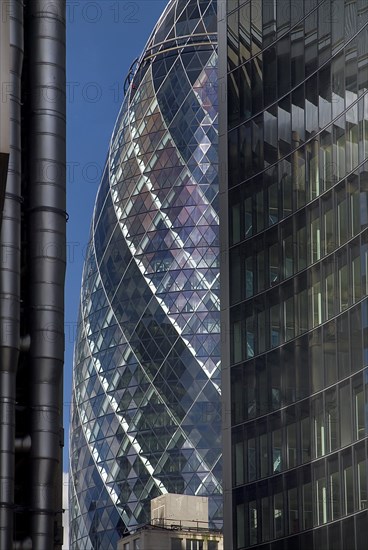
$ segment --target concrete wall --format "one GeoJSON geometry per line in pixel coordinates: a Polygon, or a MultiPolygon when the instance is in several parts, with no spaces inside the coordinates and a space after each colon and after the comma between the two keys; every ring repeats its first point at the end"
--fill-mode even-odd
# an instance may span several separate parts
{"type": "Polygon", "coordinates": [[[172,494],[163,494],[151,500],[151,523],[155,524],[164,525],[170,527],[173,525],[179,525],[182,527],[191,527],[208,528],[208,497],[172,494]]]}
{"type": "Polygon", "coordinates": [[[223,546],[222,535],[215,533],[199,533],[184,531],[172,531],[157,529],[147,529],[135,535],[132,535],[123,539],[119,542],[117,550],[136,550],[137,547],[133,541],[139,539],[139,550],[180,550],[186,550],[186,542],[188,539],[193,540],[199,540],[203,541],[203,550],[208,550],[208,541],[218,541],[218,546],[217,550],[223,550],[223,546]],[[177,543],[181,546],[176,546],[172,539],[176,539],[177,543]]]}

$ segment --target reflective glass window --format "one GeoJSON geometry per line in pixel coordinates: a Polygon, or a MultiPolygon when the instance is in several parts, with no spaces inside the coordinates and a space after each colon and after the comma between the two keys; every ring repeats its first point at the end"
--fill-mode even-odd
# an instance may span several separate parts
{"type": "Polygon", "coordinates": [[[339,115],[344,111],[345,105],[345,76],[344,71],[345,59],[344,52],[341,53],[333,58],[331,65],[332,91],[332,113],[333,119],[339,115]]]}
{"type": "Polygon", "coordinates": [[[252,235],[253,231],[253,219],[252,215],[253,211],[252,206],[252,199],[251,197],[244,199],[244,233],[246,238],[252,235]]]}
{"type": "Polygon", "coordinates": [[[302,487],[303,521],[303,529],[310,529],[313,525],[313,517],[312,494],[312,484],[310,480],[304,480],[302,487]]]}
{"type": "Polygon", "coordinates": [[[240,63],[246,62],[251,56],[251,47],[250,24],[250,2],[246,2],[240,7],[239,12],[239,45],[240,63]]]}
{"type": "Polygon", "coordinates": [[[242,321],[235,321],[232,326],[232,362],[236,363],[243,360],[243,355],[242,332],[242,321]]]}
{"type": "Polygon", "coordinates": [[[352,274],[351,272],[352,282],[352,286],[351,288],[352,292],[352,302],[354,303],[360,300],[361,296],[361,260],[360,255],[356,255],[359,250],[359,247],[357,247],[352,251],[353,257],[351,261],[351,266],[352,274]]]}
{"type": "Polygon", "coordinates": [[[203,550],[204,545],[202,540],[190,539],[186,539],[186,550],[203,550]]]}
{"type": "MultiPolygon", "coordinates": [[[[261,538],[262,542],[266,542],[266,541],[270,540],[270,517],[271,519],[270,500],[268,494],[267,496],[261,496],[261,517],[262,525],[261,538]]],[[[267,487],[265,492],[267,493],[267,487]]]]}
{"type": "Polygon", "coordinates": [[[255,336],[254,317],[252,312],[250,315],[246,317],[245,322],[246,320],[246,354],[247,358],[251,358],[254,356],[255,352],[255,336]]]}
{"type": "Polygon", "coordinates": [[[336,246],[336,240],[334,226],[334,211],[332,205],[332,200],[331,195],[322,201],[323,221],[323,254],[329,254],[334,250],[336,246]]]}
{"type": "Polygon", "coordinates": [[[305,146],[306,173],[306,180],[309,186],[309,199],[312,200],[319,195],[321,191],[320,187],[319,166],[319,144],[318,139],[314,139],[305,146]]]}
{"type": "Polygon", "coordinates": [[[283,272],[284,280],[292,276],[294,272],[294,245],[293,240],[292,227],[285,228],[284,233],[283,243],[283,268],[284,274],[283,272]]]}
{"type": "Polygon", "coordinates": [[[269,210],[268,217],[269,225],[275,224],[278,220],[278,186],[277,182],[276,182],[269,186],[268,191],[268,212],[269,210]]]}
{"type": "Polygon", "coordinates": [[[321,286],[320,273],[319,269],[314,269],[311,273],[311,284],[309,292],[309,299],[311,315],[309,320],[311,325],[310,328],[316,327],[317,325],[321,324],[322,320],[322,301],[321,286]]]}
{"type": "Polygon", "coordinates": [[[307,241],[307,231],[305,225],[301,225],[301,227],[297,229],[296,235],[297,257],[297,270],[299,271],[305,268],[307,264],[307,248],[308,250],[307,241]]]}
{"type": "Polygon", "coordinates": [[[319,138],[320,142],[319,153],[319,158],[320,162],[319,173],[322,189],[327,189],[331,187],[334,182],[334,172],[332,140],[331,130],[327,128],[327,130],[321,132],[319,138]]]}
{"type": "Polygon", "coordinates": [[[320,328],[313,331],[308,335],[309,345],[309,362],[311,369],[311,383],[313,392],[318,391],[323,388],[324,378],[324,373],[322,359],[323,359],[322,348],[322,338],[321,340],[322,332],[320,328]]]}
{"type": "Polygon", "coordinates": [[[327,522],[327,491],[325,471],[325,464],[323,460],[314,465],[313,469],[314,473],[314,485],[315,489],[314,494],[315,495],[314,506],[315,512],[314,517],[314,521],[315,525],[319,525],[323,524],[327,522]]]}
{"type": "Polygon", "coordinates": [[[272,469],[273,473],[281,472],[282,468],[282,433],[281,429],[276,429],[272,431],[272,469]]]}
{"type": "Polygon", "coordinates": [[[346,114],[346,171],[348,173],[354,170],[358,166],[359,160],[359,153],[358,155],[359,147],[359,133],[358,120],[357,113],[358,115],[357,107],[353,106],[346,114]]]}
{"type": "Polygon", "coordinates": [[[356,470],[357,490],[356,488],[357,504],[356,509],[363,510],[367,508],[367,472],[365,452],[365,446],[355,446],[355,466],[356,470]]]}
{"type": "Polygon", "coordinates": [[[253,256],[252,256],[245,258],[244,263],[245,285],[245,297],[248,298],[252,296],[254,292],[254,275],[253,260],[253,256]]]}
{"type": "Polygon", "coordinates": [[[307,76],[314,72],[317,68],[318,59],[317,44],[317,13],[315,10],[306,17],[304,25],[305,55],[305,75],[307,76]]]}
{"type": "Polygon", "coordinates": [[[257,542],[258,521],[257,508],[256,501],[254,500],[249,502],[249,518],[248,522],[249,528],[249,541],[251,545],[256,544],[257,542]]]}
{"type": "Polygon", "coordinates": [[[233,423],[237,424],[243,420],[244,420],[244,406],[243,389],[244,385],[243,378],[243,367],[241,366],[231,368],[231,393],[232,405],[233,423]]]}
{"type": "Polygon", "coordinates": [[[291,147],[291,111],[290,96],[288,96],[284,99],[280,101],[279,100],[277,112],[278,126],[278,140],[279,156],[282,157],[290,153],[291,147]]]}
{"type": "Polygon", "coordinates": [[[325,413],[323,405],[323,396],[321,393],[319,396],[312,399],[311,404],[312,412],[313,432],[314,442],[313,440],[314,450],[314,456],[317,457],[324,456],[326,453],[326,434],[325,413]]]}
{"type": "Polygon", "coordinates": [[[353,469],[351,459],[351,451],[342,454],[343,476],[343,510],[344,514],[351,514],[354,510],[354,484],[353,469]]]}
{"type": "Polygon", "coordinates": [[[302,334],[308,330],[308,293],[306,289],[302,289],[301,291],[296,293],[296,297],[295,301],[296,311],[297,325],[296,330],[297,334],[302,334]]]}
{"type": "Polygon", "coordinates": [[[345,383],[339,386],[339,404],[340,426],[340,438],[341,446],[348,445],[352,440],[352,431],[351,408],[350,383],[345,383]]]}
{"type": "Polygon", "coordinates": [[[270,337],[271,347],[277,347],[280,343],[280,320],[279,305],[277,304],[270,307],[270,337]]]}
{"type": "Polygon", "coordinates": [[[361,369],[363,364],[362,351],[362,324],[363,326],[360,304],[354,308],[350,310],[350,346],[351,368],[352,372],[356,372],[361,369]]]}
{"type": "Polygon", "coordinates": [[[287,452],[288,468],[294,468],[297,464],[297,434],[296,423],[294,422],[287,425],[287,452]]]}
{"type": "Polygon", "coordinates": [[[243,434],[243,430],[236,430],[233,435],[233,484],[236,486],[244,484],[245,480],[245,472],[244,468],[245,462],[243,434]]]}
{"type": "Polygon", "coordinates": [[[345,117],[343,116],[334,123],[333,128],[333,132],[334,152],[333,156],[334,168],[334,174],[336,179],[340,180],[345,177],[346,173],[346,145],[345,122],[345,117]]]}
{"type": "Polygon", "coordinates": [[[279,271],[280,267],[279,260],[279,246],[277,242],[269,247],[269,281],[271,286],[277,283],[279,279],[279,271]]]}
{"type": "Polygon", "coordinates": [[[331,78],[330,63],[327,63],[327,65],[320,69],[318,75],[318,84],[319,102],[318,109],[319,125],[321,129],[325,127],[331,120],[331,78]]]}
{"type": "Polygon", "coordinates": [[[362,514],[358,514],[355,519],[356,523],[356,550],[365,550],[367,544],[368,534],[368,528],[366,518],[366,514],[364,513],[362,514]]]}
{"type": "Polygon", "coordinates": [[[325,397],[325,408],[326,428],[327,450],[328,452],[332,452],[338,448],[339,437],[338,426],[339,419],[338,412],[337,393],[335,388],[326,392],[325,397]]]}
{"type": "Polygon", "coordinates": [[[337,221],[338,243],[340,246],[347,240],[348,234],[348,227],[349,229],[348,220],[348,210],[347,199],[344,186],[337,191],[337,221]]]}
{"type": "Polygon", "coordinates": [[[329,550],[340,550],[341,548],[341,539],[340,524],[339,522],[337,523],[331,524],[328,529],[329,550]]]}
{"type": "Polygon", "coordinates": [[[337,318],[337,349],[338,369],[338,373],[339,379],[345,378],[350,373],[349,354],[349,339],[348,318],[346,314],[345,314],[337,318]]]}
{"type": "Polygon", "coordinates": [[[325,311],[325,318],[328,319],[332,317],[335,313],[335,274],[333,270],[333,266],[332,262],[327,262],[324,267],[325,283],[324,293],[325,311]]]}
{"type": "Polygon", "coordinates": [[[274,85],[277,80],[277,65],[276,48],[277,47],[273,46],[263,51],[263,62],[264,72],[263,76],[264,98],[264,103],[265,107],[266,107],[275,101],[277,97],[277,86],[274,85]]]}
{"type": "Polygon", "coordinates": [[[353,236],[357,235],[360,230],[360,197],[358,183],[358,179],[355,175],[348,179],[348,191],[350,203],[350,211],[351,231],[351,235],[353,236]]]}
{"type": "Polygon", "coordinates": [[[331,57],[331,26],[332,18],[331,13],[332,7],[330,2],[320,4],[317,11],[318,15],[318,51],[319,65],[321,65],[327,60],[331,57]]]}
{"type": "Polygon", "coordinates": [[[255,197],[256,223],[256,229],[257,231],[261,231],[264,227],[264,197],[263,190],[257,192],[255,197]]]}
{"type": "Polygon", "coordinates": [[[362,380],[361,375],[354,379],[353,384],[353,405],[354,427],[354,439],[360,439],[365,436],[365,400],[362,380]]]}
{"type": "MultiPolygon", "coordinates": [[[[290,35],[288,34],[282,38],[276,43],[277,62],[277,74],[278,92],[278,96],[280,97],[287,93],[290,89],[291,80],[290,61],[290,35]]],[[[280,6],[280,0],[278,0],[278,6],[280,6]]],[[[290,10],[288,10],[289,14],[290,16],[290,10]]]]}
{"type": "Polygon", "coordinates": [[[235,513],[236,521],[236,534],[237,538],[236,540],[237,548],[243,548],[245,545],[245,528],[246,524],[245,511],[245,504],[242,502],[236,505],[236,515],[235,513]]]}
{"type": "Polygon", "coordinates": [[[259,438],[260,452],[260,473],[261,477],[265,477],[269,475],[269,461],[268,440],[267,425],[264,423],[262,423],[259,428],[260,432],[259,438]]]}
{"type": "Polygon", "coordinates": [[[312,216],[315,216],[314,219],[312,217],[310,224],[310,263],[313,263],[320,259],[321,255],[321,236],[320,219],[318,209],[314,209],[312,216]]]}
{"type": "Polygon", "coordinates": [[[274,494],[274,535],[276,538],[280,537],[284,535],[284,513],[285,509],[283,499],[283,492],[281,491],[274,494]]]}
{"type": "Polygon", "coordinates": [[[238,71],[239,85],[240,117],[241,120],[246,119],[251,115],[252,111],[252,104],[251,81],[251,65],[249,62],[248,64],[241,66],[238,71]]]}
{"type": "Polygon", "coordinates": [[[241,261],[240,252],[239,248],[235,248],[237,249],[231,251],[231,255],[230,259],[231,265],[231,269],[230,273],[231,281],[230,291],[231,297],[231,303],[233,304],[237,302],[241,299],[241,261]]]}
{"type": "Polygon", "coordinates": [[[260,56],[251,60],[251,66],[252,80],[251,78],[252,86],[252,115],[260,112],[263,106],[263,66],[262,59],[260,56]]]}
{"type": "Polygon", "coordinates": [[[227,87],[228,93],[228,118],[229,126],[231,127],[237,124],[239,120],[239,84],[238,82],[239,72],[237,69],[228,75],[228,83],[227,87]]]}
{"type": "MultiPolygon", "coordinates": [[[[293,87],[303,81],[304,77],[304,71],[305,63],[304,56],[305,52],[303,43],[304,33],[303,24],[301,24],[295,27],[294,27],[291,33],[291,86],[293,87]]],[[[292,2],[292,8],[294,8],[294,12],[298,7],[297,3],[292,2]]]]}
{"type": "Polygon", "coordinates": [[[247,453],[248,475],[248,482],[256,480],[256,441],[253,430],[250,428],[248,428],[247,441],[247,453]]]}
{"type": "Polygon", "coordinates": [[[337,458],[333,458],[328,461],[328,468],[329,502],[329,519],[333,521],[340,517],[340,475],[337,458]]]}
{"type": "Polygon", "coordinates": [[[290,534],[298,532],[299,528],[299,515],[298,504],[297,487],[292,488],[288,489],[287,493],[288,499],[288,533],[290,534]]]}
{"type": "Polygon", "coordinates": [[[353,547],[354,549],[355,545],[355,539],[354,518],[352,518],[354,517],[348,518],[342,522],[341,526],[342,538],[342,546],[343,550],[348,550],[353,547]]]}
{"type": "Polygon", "coordinates": [[[251,27],[252,49],[252,55],[257,55],[261,49],[262,41],[262,0],[254,0],[251,4],[251,27]]]}
{"type": "Polygon", "coordinates": [[[337,381],[337,372],[336,349],[336,326],[335,321],[331,321],[323,326],[323,341],[324,363],[325,379],[327,387],[328,386],[337,381]]]}
{"type": "Polygon", "coordinates": [[[229,15],[227,20],[228,26],[228,58],[229,68],[232,69],[238,66],[239,63],[238,58],[239,45],[238,18],[238,11],[235,11],[229,15]]]}
{"type": "Polygon", "coordinates": [[[258,346],[258,353],[263,353],[266,349],[266,314],[264,310],[260,310],[257,315],[257,319],[258,341],[257,340],[258,346]]]}
{"type": "Polygon", "coordinates": [[[263,46],[266,47],[272,42],[276,39],[276,10],[277,6],[276,1],[278,0],[271,0],[267,2],[262,2],[262,10],[263,32],[263,46]]]}
{"type": "Polygon", "coordinates": [[[235,244],[240,241],[241,236],[240,215],[240,204],[241,203],[237,202],[236,203],[231,205],[230,225],[231,229],[230,231],[232,244],[235,244]]]}

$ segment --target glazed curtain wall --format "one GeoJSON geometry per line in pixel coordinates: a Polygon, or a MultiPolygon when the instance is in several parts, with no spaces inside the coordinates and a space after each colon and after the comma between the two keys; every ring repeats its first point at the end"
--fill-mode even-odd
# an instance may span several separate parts
{"type": "Polygon", "coordinates": [[[301,0],[228,1],[228,166],[230,285],[232,438],[234,547],[285,548],[276,540],[290,536],[287,548],[331,548],[351,550],[364,548],[367,532],[361,525],[367,522],[367,500],[366,460],[368,355],[368,162],[368,5],[364,1],[301,0]],[[294,536],[315,527],[315,531],[294,536]]]}

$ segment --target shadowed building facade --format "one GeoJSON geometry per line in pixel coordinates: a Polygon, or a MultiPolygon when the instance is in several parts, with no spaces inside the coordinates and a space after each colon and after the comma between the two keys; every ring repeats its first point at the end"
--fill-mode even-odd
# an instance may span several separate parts
{"type": "Polygon", "coordinates": [[[111,139],[105,170],[98,193],[91,228],[91,239],[84,266],[77,340],[75,348],[72,409],[71,448],[71,548],[115,550],[118,539],[133,527],[148,521],[150,499],[166,492],[209,496],[211,523],[218,526],[222,524],[221,472],[220,340],[217,145],[217,29],[216,1],[169,1],[138,62],[134,64],[126,83],[126,95],[111,139]]]}
{"type": "Polygon", "coordinates": [[[219,2],[219,96],[228,98],[220,110],[219,151],[227,170],[221,172],[220,185],[222,257],[221,280],[224,418],[225,548],[229,549],[296,550],[316,549],[363,550],[367,546],[368,528],[367,496],[368,260],[368,3],[348,0],[299,0],[231,0],[219,2]]]}

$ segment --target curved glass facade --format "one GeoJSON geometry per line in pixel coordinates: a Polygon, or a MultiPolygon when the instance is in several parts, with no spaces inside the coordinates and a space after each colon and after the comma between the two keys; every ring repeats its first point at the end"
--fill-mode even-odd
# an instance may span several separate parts
{"type": "Polygon", "coordinates": [[[367,490],[368,378],[368,6],[366,1],[300,0],[241,0],[226,2],[227,19],[228,159],[228,308],[224,318],[231,324],[226,370],[231,404],[231,440],[232,476],[224,487],[232,491],[233,545],[225,538],[227,548],[364,550],[368,534],[367,490]]]}
{"type": "Polygon", "coordinates": [[[149,521],[149,500],[166,492],[210,496],[210,520],[219,527],[222,522],[219,298],[217,79],[217,26],[215,1],[177,1],[169,2],[127,83],[127,93],[112,136],[105,170],[98,193],[92,223],[90,244],[84,266],[78,331],[74,362],[71,443],[71,548],[115,550],[118,538],[132,527],[149,521]]]}

